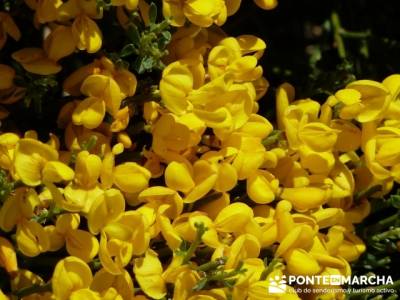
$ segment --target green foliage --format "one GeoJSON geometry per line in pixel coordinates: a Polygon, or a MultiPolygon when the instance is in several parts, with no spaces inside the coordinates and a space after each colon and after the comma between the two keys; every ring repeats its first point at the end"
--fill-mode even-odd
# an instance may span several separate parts
{"type": "Polygon", "coordinates": [[[154,70],[162,70],[165,66],[162,61],[162,59],[168,52],[166,48],[171,40],[171,37],[169,21],[164,19],[159,23],[157,23],[158,13],[157,6],[152,2],[149,9],[149,19],[150,23],[148,26],[144,26],[137,12],[132,13],[130,16],[130,22],[126,31],[127,42],[118,53],[112,53],[108,56],[118,65],[127,68],[131,66],[137,73],[141,74],[153,71],[154,70]]]}
{"type": "Polygon", "coordinates": [[[1,169],[0,170],[0,203],[3,203],[8,197],[17,187],[21,186],[21,182],[17,181],[10,181],[10,179],[5,170],[1,169]]]}
{"type": "Polygon", "coordinates": [[[18,64],[14,63],[13,66],[16,71],[17,75],[15,79],[16,85],[25,89],[23,101],[24,101],[24,105],[28,108],[32,106],[34,110],[34,112],[40,115],[42,113],[43,103],[47,96],[57,91],[58,85],[58,81],[54,75],[46,76],[37,75],[27,72],[18,64]]]}

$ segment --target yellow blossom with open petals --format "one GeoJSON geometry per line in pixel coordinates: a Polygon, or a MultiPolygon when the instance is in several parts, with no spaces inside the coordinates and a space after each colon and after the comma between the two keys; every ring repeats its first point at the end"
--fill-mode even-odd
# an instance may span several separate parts
{"type": "Polygon", "coordinates": [[[389,90],[381,83],[369,80],[360,80],[348,84],[345,89],[338,91],[335,95],[338,100],[343,106],[340,110],[340,117],[344,119],[351,119],[353,118],[362,123],[373,121],[382,118],[389,105],[391,98],[389,90]]]}
{"type": "Polygon", "coordinates": [[[55,74],[61,71],[61,66],[54,60],[47,56],[44,50],[40,48],[24,48],[13,53],[12,56],[13,59],[22,65],[25,70],[31,73],[41,75],[50,75],[55,74]]]}
{"type": "Polygon", "coordinates": [[[143,258],[136,258],[134,262],[134,266],[133,271],[138,282],[141,288],[145,294],[152,298],[158,299],[164,297],[166,294],[166,288],[165,283],[161,275],[163,271],[161,263],[155,252],[151,250],[148,250],[143,258]]]}
{"type": "Polygon", "coordinates": [[[59,261],[56,266],[53,273],[52,282],[53,292],[57,299],[64,300],[68,299],[73,292],[83,288],[88,288],[92,281],[92,274],[90,269],[88,265],[84,262],[78,258],[71,256],[59,261]]]}

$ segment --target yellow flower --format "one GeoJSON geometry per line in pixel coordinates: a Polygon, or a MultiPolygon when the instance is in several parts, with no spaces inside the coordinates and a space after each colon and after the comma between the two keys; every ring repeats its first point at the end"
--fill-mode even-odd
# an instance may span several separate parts
{"type": "Polygon", "coordinates": [[[73,53],[75,49],[75,42],[73,36],[72,31],[70,27],[60,25],[55,28],[46,38],[44,42],[44,49],[47,54],[47,57],[55,62],[73,53]]]}
{"type": "Polygon", "coordinates": [[[79,103],[75,109],[72,118],[75,125],[84,125],[86,128],[93,129],[99,126],[103,120],[106,111],[114,116],[118,113],[122,100],[124,97],[116,81],[112,77],[104,75],[89,75],[82,84],[81,89],[82,93],[89,97],[79,103]]]}
{"type": "Polygon", "coordinates": [[[92,281],[92,275],[91,271],[89,267],[85,262],[80,259],[73,256],[70,256],[59,261],[56,266],[52,278],[52,288],[54,295],[56,299],[65,300],[69,299],[72,293],[81,289],[88,288],[92,281]]]}
{"type": "Polygon", "coordinates": [[[49,237],[44,229],[40,224],[33,220],[23,220],[18,223],[17,228],[16,237],[18,248],[25,256],[32,257],[39,255],[41,253],[45,252],[49,249],[50,245],[49,237]]]}
{"type": "Polygon", "coordinates": [[[14,169],[13,164],[13,158],[16,145],[19,139],[19,136],[13,133],[5,133],[0,135],[0,167],[11,172],[12,175],[14,173],[13,170],[14,169]]]}
{"type": "Polygon", "coordinates": [[[149,225],[144,215],[137,211],[127,211],[121,215],[118,219],[106,225],[103,229],[101,235],[99,256],[103,266],[108,272],[117,275],[123,273],[123,268],[128,264],[133,254],[134,255],[142,255],[148,248],[150,240],[149,225]]]}
{"type": "Polygon", "coordinates": [[[325,238],[326,240],[325,244],[328,252],[332,255],[336,255],[341,257],[350,262],[357,260],[362,253],[366,251],[366,247],[362,240],[353,233],[347,230],[342,226],[336,225],[329,228],[328,232],[325,238]]]}
{"type": "Polygon", "coordinates": [[[11,231],[15,225],[19,224],[22,220],[30,219],[34,216],[34,212],[36,208],[40,203],[40,199],[34,189],[24,187],[20,187],[15,190],[13,194],[8,197],[0,209],[0,228],[7,232],[11,231]]]}
{"type": "Polygon", "coordinates": [[[214,186],[218,177],[217,171],[212,164],[205,160],[201,160],[196,161],[193,166],[188,166],[184,163],[172,162],[168,165],[165,171],[165,179],[167,186],[175,190],[184,192],[185,194],[184,203],[192,203],[198,200],[207,194],[214,186]],[[184,179],[181,174],[186,174],[184,179]]]}
{"type": "Polygon", "coordinates": [[[211,0],[202,1],[198,0],[186,0],[177,2],[172,0],[163,0],[163,13],[165,18],[171,18],[172,24],[174,26],[183,26],[186,18],[192,23],[202,27],[208,27],[215,23],[220,26],[226,21],[227,14],[227,10],[224,0],[211,1],[211,0]]]}
{"type": "MultiPolygon", "coordinates": [[[[77,154],[75,165],[75,176],[74,181],[68,184],[65,188],[63,192],[66,200],[61,199],[62,206],[61,207],[69,211],[75,212],[80,211],[89,212],[93,201],[104,192],[100,189],[98,181],[101,171],[102,164],[101,160],[97,155],[91,154],[87,151],[82,151],[77,154]]],[[[53,189],[54,193],[58,191],[53,189]]]]}
{"type": "Polygon", "coordinates": [[[0,50],[3,48],[7,40],[8,36],[12,37],[15,41],[19,40],[21,36],[21,33],[11,16],[7,13],[3,12],[0,12],[0,50]]]}
{"type": "Polygon", "coordinates": [[[227,206],[221,210],[217,216],[214,221],[215,227],[219,232],[241,232],[248,222],[249,223],[254,214],[251,208],[243,203],[237,202],[227,206]]]}
{"type": "MultiPolygon", "coordinates": [[[[103,231],[101,235],[100,241],[99,258],[102,265],[109,273],[116,275],[122,274],[125,266],[128,264],[132,257],[132,246],[131,242],[126,241],[111,237],[109,238],[107,233],[103,231]]],[[[123,227],[116,228],[109,225],[108,230],[115,229],[115,235],[130,235],[131,231],[123,227]]]]}
{"type": "Polygon", "coordinates": [[[133,271],[137,280],[139,285],[144,293],[148,296],[155,299],[160,299],[166,295],[166,286],[164,281],[162,277],[163,269],[160,261],[155,252],[151,250],[147,250],[143,258],[136,258],[134,261],[134,266],[133,271]]]}
{"type": "Polygon", "coordinates": [[[116,68],[110,59],[106,57],[101,57],[100,59],[96,59],[91,63],[80,68],[79,68],[68,76],[63,83],[63,87],[66,92],[74,96],[79,96],[83,92],[81,89],[82,83],[91,75],[102,75],[106,76],[111,77],[117,82],[122,94],[125,96],[123,97],[133,96],[136,90],[137,84],[136,78],[134,74],[125,69],[121,68],[116,68]]]}
{"type": "Polygon", "coordinates": [[[330,197],[331,190],[327,189],[323,189],[318,187],[313,187],[308,187],[285,188],[284,187],[280,196],[283,199],[290,201],[293,205],[296,210],[303,211],[308,210],[313,208],[317,208],[321,205],[327,202],[330,197]]]}
{"type": "Polygon", "coordinates": [[[163,71],[160,83],[160,93],[166,107],[172,112],[178,115],[182,115],[185,111],[193,109],[192,107],[186,99],[189,93],[194,87],[196,83],[194,79],[201,80],[196,85],[202,84],[203,80],[202,78],[193,74],[195,70],[200,70],[200,74],[205,72],[203,67],[200,61],[190,61],[196,68],[193,67],[193,72],[189,66],[182,61],[176,61],[166,67],[163,71]]]}
{"type": "Polygon", "coordinates": [[[392,100],[389,105],[389,107],[386,113],[385,114],[385,118],[390,119],[398,119],[400,111],[399,93],[400,91],[399,89],[400,85],[400,75],[398,74],[394,74],[385,78],[382,83],[389,91],[391,95],[392,99],[392,100]]]}
{"type": "Polygon", "coordinates": [[[101,269],[94,275],[93,280],[90,287],[93,291],[100,293],[105,293],[109,288],[114,288],[123,299],[124,300],[131,300],[134,294],[134,287],[132,279],[128,271],[124,270],[123,274],[119,275],[113,275],[109,273],[104,269],[101,269]]]}
{"type": "Polygon", "coordinates": [[[95,21],[85,15],[81,15],[76,17],[72,25],[72,35],[75,41],[76,45],[79,50],[85,50],[89,53],[94,53],[100,50],[102,43],[102,34],[100,30],[95,21]]]}
{"type": "Polygon", "coordinates": [[[134,162],[126,162],[115,167],[113,176],[114,178],[114,184],[122,191],[126,193],[138,193],[144,190],[148,185],[149,179],[151,178],[151,174],[148,170],[134,162]]]}
{"type": "Polygon", "coordinates": [[[154,152],[163,158],[168,161],[175,160],[180,160],[176,157],[188,152],[192,147],[197,146],[205,129],[205,124],[193,114],[189,113],[181,117],[178,117],[172,114],[164,114],[155,124],[152,130],[153,138],[153,142],[152,147],[154,152]]]}
{"type": "Polygon", "coordinates": [[[192,292],[194,287],[199,280],[200,279],[199,275],[195,271],[188,269],[184,269],[182,268],[174,281],[174,290],[173,299],[179,300],[183,300],[188,299],[193,292],[192,292]]]}
{"type": "Polygon", "coordinates": [[[87,289],[81,289],[73,291],[68,299],[73,300],[85,299],[90,300],[100,300],[102,299],[98,293],[94,292],[89,289],[85,288],[87,289]]]}
{"type": "Polygon", "coordinates": [[[229,248],[227,261],[224,268],[230,269],[234,269],[239,263],[241,261],[248,258],[255,258],[259,256],[261,250],[261,246],[257,238],[250,234],[243,234],[236,238],[235,240],[229,248]]]}
{"type": "MultiPolygon", "coordinates": [[[[254,38],[260,45],[256,49],[262,53],[263,49],[266,47],[263,41],[251,36],[241,36],[239,44],[239,38],[237,39],[230,37],[224,39],[210,51],[208,58],[208,71],[212,80],[224,74],[231,74],[234,78],[235,81],[240,82],[254,81],[258,79],[262,76],[262,68],[256,65],[258,62],[256,57],[250,55],[242,56],[241,44],[244,45],[248,44],[251,39],[254,44],[254,38]]],[[[249,52],[249,49],[245,50],[249,52]]]]}
{"type": "Polygon", "coordinates": [[[61,66],[55,61],[47,56],[46,52],[40,48],[24,48],[18,51],[17,51],[12,54],[12,58],[23,66],[24,69],[29,72],[40,75],[50,75],[55,74],[61,71],[61,66]]]}
{"type": "Polygon", "coordinates": [[[255,174],[251,175],[247,180],[247,192],[250,198],[255,202],[260,204],[264,204],[269,203],[273,201],[278,191],[279,187],[279,182],[272,174],[267,171],[263,170],[257,170],[255,174]]]}
{"type": "Polygon", "coordinates": [[[97,255],[99,248],[99,244],[96,238],[86,231],[78,229],[80,218],[78,214],[70,214],[66,213],[68,214],[63,214],[58,217],[54,230],[54,234],[57,239],[57,235],[61,240],[59,245],[54,245],[56,250],[62,247],[63,243],[63,239],[65,239],[66,248],[67,252],[71,255],[79,258],[86,262],[90,261],[97,255]]]}
{"type": "Polygon", "coordinates": [[[384,127],[376,128],[376,132],[370,135],[366,131],[367,141],[364,147],[365,159],[368,168],[373,175],[379,180],[384,180],[389,178],[393,178],[398,182],[400,179],[400,157],[395,149],[400,142],[400,129],[393,127],[384,127]]]}
{"type": "Polygon", "coordinates": [[[158,208],[164,204],[168,204],[169,206],[168,210],[164,212],[166,216],[170,218],[170,219],[174,219],[179,216],[182,212],[183,208],[183,201],[180,195],[174,190],[166,187],[158,186],[154,186],[146,189],[141,192],[138,196],[138,200],[143,202],[147,202],[149,204],[154,208],[158,208]]]}
{"type": "Polygon", "coordinates": [[[125,107],[119,110],[114,117],[115,117],[115,119],[111,125],[111,131],[114,132],[118,132],[124,130],[128,126],[129,122],[130,112],[128,106],[125,106],[125,107]]]}
{"type": "Polygon", "coordinates": [[[320,272],[321,268],[316,259],[310,254],[306,251],[302,249],[292,249],[285,255],[285,259],[287,263],[287,270],[290,274],[297,275],[307,275],[309,276],[318,274],[320,272]]]}
{"type": "MultiPolygon", "coordinates": [[[[219,151],[209,151],[203,154],[200,159],[193,165],[195,173],[201,172],[202,168],[206,168],[205,172],[211,175],[216,175],[216,179],[215,184],[213,188],[219,192],[226,192],[232,189],[236,186],[238,178],[237,172],[236,168],[232,164],[233,156],[237,153],[236,149],[231,148],[227,147],[222,149],[219,151]]],[[[196,174],[195,177],[199,177],[196,174]]]]}
{"type": "Polygon", "coordinates": [[[266,149],[261,142],[261,138],[257,137],[250,136],[238,132],[234,132],[236,133],[231,134],[228,139],[224,141],[223,145],[224,149],[226,147],[228,152],[233,159],[232,166],[237,170],[237,176],[238,180],[243,180],[248,178],[255,173],[257,169],[259,169],[264,162],[266,149]]]}
{"type": "Polygon", "coordinates": [[[381,119],[383,118],[385,113],[389,106],[391,99],[390,91],[381,83],[369,80],[360,80],[351,83],[344,89],[337,92],[335,96],[341,105],[340,116],[343,119],[356,119],[359,123],[364,123],[381,119]]]}
{"type": "Polygon", "coordinates": [[[208,30],[197,26],[192,24],[188,26],[180,27],[176,30],[172,36],[172,40],[168,46],[168,54],[165,58],[166,63],[171,63],[185,58],[196,57],[200,54],[204,56],[209,46],[208,40],[209,40],[208,34],[208,30]]]}
{"type": "Polygon", "coordinates": [[[18,266],[16,254],[13,246],[6,238],[2,237],[0,237],[0,266],[2,267],[10,274],[15,272],[18,271],[18,266]]]}
{"type": "Polygon", "coordinates": [[[119,190],[113,189],[109,189],[103,194],[96,198],[91,206],[88,216],[88,226],[91,233],[95,234],[99,233],[102,228],[112,221],[116,220],[125,210],[125,200],[123,196],[119,190]]]}

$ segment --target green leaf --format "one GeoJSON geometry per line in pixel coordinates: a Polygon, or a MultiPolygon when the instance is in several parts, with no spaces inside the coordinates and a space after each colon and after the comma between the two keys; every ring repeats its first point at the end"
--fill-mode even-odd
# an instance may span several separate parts
{"type": "Polygon", "coordinates": [[[122,49],[119,56],[122,58],[130,56],[137,53],[137,51],[136,47],[132,44],[126,44],[122,49]]]}
{"type": "Polygon", "coordinates": [[[207,277],[203,277],[205,278],[200,279],[192,289],[194,290],[192,291],[198,291],[203,290],[207,283],[208,282],[207,277]]]}
{"type": "Polygon", "coordinates": [[[172,37],[170,32],[168,31],[162,31],[161,34],[160,38],[158,42],[159,48],[162,49],[166,47],[170,42],[172,37]]]}
{"type": "Polygon", "coordinates": [[[156,22],[157,16],[157,7],[155,3],[153,1],[150,5],[149,12],[149,19],[151,24],[154,24],[156,22]]]}
{"type": "Polygon", "coordinates": [[[139,45],[140,43],[140,34],[137,27],[135,25],[131,24],[128,28],[126,32],[126,34],[129,40],[135,45],[139,45]]]}
{"type": "Polygon", "coordinates": [[[154,61],[153,57],[145,57],[142,61],[142,65],[145,70],[151,70],[154,64],[154,61]]]}

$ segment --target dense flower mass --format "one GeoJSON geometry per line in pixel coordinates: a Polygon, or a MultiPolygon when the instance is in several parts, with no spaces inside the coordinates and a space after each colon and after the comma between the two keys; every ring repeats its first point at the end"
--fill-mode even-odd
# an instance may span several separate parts
{"type": "MultiPolygon", "coordinates": [[[[8,275],[10,283],[0,294],[0,299],[102,299],[106,300],[173,299],[205,300],[212,299],[301,299],[293,287],[286,285],[279,293],[270,294],[270,279],[287,275],[351,275],[351,264],[367,249],[355,232],[355,226],[369,214],[370,206],[364,192],[382,186],[373,193],[383,195],[389,192],[395,182],[400,183],[400,103],[400,74],[391,75],[382,81],[356,80],[331,95],[322,103],[312,99],[297,99],[294,86],[286,82],[277,88],[275,105],[276,119],[267,119],[258,109],[269,86],[259,62],[266,48],[265,42],[253,35],[227,36],[219,27],[240,8],[241,0],[164,0],[159,3],[168,26],[173,28],[160,65],[162,70],[155,84],[149,84],[126,57],[136,55],[144,69],[149,61],[147,46],[161,31],[166,39],[170,33],[156,26],[157,6],[142,0],[67,0],[25,0],[24,9],[32,15],[33,27],[43,35],[41,43],[17,44],[24,34],[13,17],[18,11],[0,11],[0,49],[10,47],[9,59],[0,63],[0,119],[6,123],[10,112],[4,108],[34,98],[55,79],[60,88],[57,124],[45,138],[34,129],[23,132],[16,129],[2,130],[0,136],[0,266],[8,275]],[[133,41],[118,54],[104,48],[105,41],[99,23],[110,22],[106,17],[115,17],[111,30],[124,32],[133,41]]],[[[273,9],[278,2],[254,0],[262,9],[273,9]]],[[[344,294],[325,294],[323,299],[342,299],[344,294]]]]}

